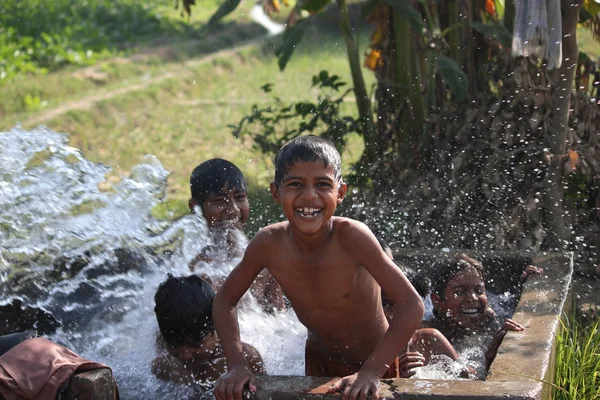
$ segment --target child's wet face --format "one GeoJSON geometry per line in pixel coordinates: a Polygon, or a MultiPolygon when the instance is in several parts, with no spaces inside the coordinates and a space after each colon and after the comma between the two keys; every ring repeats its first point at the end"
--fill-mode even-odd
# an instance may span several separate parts
{"type": "Polygon", "coordinates": [[[484,283],[480,274],[474,267],[468,266],[455,274],[449,280],[445,290],[445,297],[434,303],[440,312],[453,322],[462,327],[467,329],[480,327],[484,322],[487,305],[487,298],[484,283]]]}
{"type": "Polygon", "coordinates": [[[249,215],[249,204],[246,192],[232,188],[226,183],[221,193],[210,193],[206,200],[202,203],[201,207],[203,215],[206,220],[209,227],[232,226],[241,229],[248,219],[249,215]]]}
{"type": "Polygon", "coordinates": [[[290,167],[278,188],[272,186],[272,193],[275,201],[281,204],[283,212],[292,226],[309,235],[316,234],[332,216],[338,204],[340,204],[346,192],[346,185],[337,182],[331,165],[327,166],[321,161],[314,162],[299,162],[290,167]]]}

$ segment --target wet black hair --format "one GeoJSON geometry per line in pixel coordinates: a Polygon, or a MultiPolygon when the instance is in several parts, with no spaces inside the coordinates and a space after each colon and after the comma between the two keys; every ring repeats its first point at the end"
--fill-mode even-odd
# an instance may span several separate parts
{"type": "Polygon", "coordinates": [[[190,183],[191,197],[196,200],[201,204],[206,200],[210,193],[222,193],[224,185],[228,183],[230,187],[243,192],[247,192],[247,187],[245,179],[240,169],[232,163],[226,160],[218,158],[215,158],[204,162],[197,166],[193,171],[190,177],[190,183]]]}
{"type": "Polygon", "coordinates": [[[167,280],[160,284],[154,298],[155,302],[155,312],[160,331],[166,343],[174,348],[183,345],[198,346],[207,335],[215,332],[212,316],[212,309],[215,293],[211,285],[196,275],[184,277],[175,277],[169,273],[167,280]]]}
{"type": "Polygon", "coordinates": [[[485,281],[484,269],[482,263],[474,259],[469,257],[465,254],[459,254],[453,258],[440,261],[435,264],[431,272],[431,283],[430,281],[431,292],[436,294],[442,299],[444,299],[446,288],[450,279],[462,270],[470,266],[474,267],[484,281],[485,281]]]}
{"type": "Polygon", "coordinates": [[[311,162],[320,161],[324,163],[325,167],[332,166],[335,179],[338,184],[342,182],[341,156],[333,144],[329,141],[321,137],[314,135],[305,135],[293,139],[284,144],[278,152],[275,159],[275,171],[274,182],[277,187],[281,184],[288,170],[297,162],[311,162]]]}

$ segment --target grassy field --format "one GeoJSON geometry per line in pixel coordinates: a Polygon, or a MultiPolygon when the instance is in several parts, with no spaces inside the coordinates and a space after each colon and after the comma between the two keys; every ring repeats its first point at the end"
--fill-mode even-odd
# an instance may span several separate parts
{"type": "MultiPolygon", "coordinates": [[[[266,105],[273,98],[259,90],[266,83],[273,83],[273,93],[285,101],[316,100],[317,90],[311,88],[312,76],[323,70],[340,75],[349,83],[350,77],[342,39],[334,34],[335,30],[313,31],[299,47],[285,72],[280,72],[273,51],[280,38],[270,38],[233,51],[223,50],[233,45],[264,37],[264,30],[243,18],[223,23],[219,32],[202,39],[180,37],[168,46],[156,37],[157,46],[100,61],[94,65],[81,68],[70,66],[49,74],[32,76],[10,82],[1,88],[5,94],[0,100],[0,129],[6,130],[18,123],[28,129],[43,124],[56,131],[68,133],[71,146],[79,148],[88,159],[110,165],[115,171],[109,179],[114,182],[124,175],[147,154],[156,155],[170,173],[167,207],[158,207],[161,216],[168,207],[174,216],[187,212],[188,178],[194,167],[202,161],[214,157],[223,157],[235,162],[246,175],[256,201],[263,201],[272,174],[271,161],[252,150],[251,143],[243,143],[233,137],[227,124],[237,124],[255,103],[266,105]]],[[[347,164],[361,155],[362,144],[358,138],[353,138],[344,157],[347,164]]],[[[349,103],[342,106],[345,113],[355,115],[355,105],[349,103]]],[[[200,20],[210,14],[198,15],[194,8],[194,25],[201,26],[200,20]]],[[[247,12],[244,5],[231,18],[238,18],[247,12]]],[[[368,82],[373,83],[372,73],[365,71],[368,82]]]]}

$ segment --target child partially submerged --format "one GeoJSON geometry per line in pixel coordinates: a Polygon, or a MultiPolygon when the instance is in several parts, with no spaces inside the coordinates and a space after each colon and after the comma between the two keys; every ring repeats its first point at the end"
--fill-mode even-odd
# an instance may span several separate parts
{"type": "MultiPolygon", "coordinates": [[[[216,158],[202,163],[195,168],[190,177],[191,198],[189,200],[189,208],[192,213],[201,212],[205,220],[214,245],[206,247],[188,264],[190,269],[193,273],[200,262],[227,262],[232,259],[243,255],[245,241],[245,236],[242,230],[249,217],[250,209],[247,193],[247,186],[244,176],[237,166],[227,160],[216,158]]],[[[266,311],[279,310],[285,308],[282,292],[279,286],[267,271],[261,274],[252,287],[252,293],[258,302],[266,311]]],[[[216,276],[211,276],[212,281],[218,289],[224,280],[216,276]]]]}
{"type": "Polygon", "coordinates": [[[228,372],[218,380],[214,390],[218,400],[240,399],[244,385],[249,384],[251,391],[256,390],[255,376],[245,365],[237,320],[236,304],[262,270],[268,270],[280,285],[300,320],[308,329],[305,356],[306,376],[340,377],[329,392],[344,391],[344,399],[364,399],[369,393],[377,400],[379,379],[383,377],[397,377],[397,356],[406,345],[422,319],[424,307],[420,297],[407,279],[384,252],[371,231],[363,224],[355,220],[332,216],[345,195],[348,186],[342,181],[340,155],[331,143],[315,135],[297,137],[282,147],[275,160],[275,178],[271,186],[272,198],[280,205],[287,220],[264,228],[252,239],[239,265],[230,273],[216,297],[213,312],[215,325],[227,360],[228,372]],[[384,314],[381,301],[381,288],[396,306],[394,317],[389,324],[384,314]]]}
{"type": "MultiPolygon", "coordinates": [[[[461,253],[450,261],[439,263],[432,274],[431,287],[431,298],[433,305],[434,319],[428,323],[428,327],[416,331],[409,344],[408,351],[400,356],[400,373],[403,378],[415,375],[416,368],[429,364],[432,356],[445,355],[456,361],[462,353],[473,348],[481,348],[484,359],[480,368],[470,368],[462,373],[462,377],[483,377],[496,355],[501,342],[508,331],[522,331],[526,328],[517,322],[508,318],[502,321],[488,304],[483,267],[481,263],[461,253]]],[[[539,274],[542,270],[530,265],[523,273],[521,277],[523,283],[530,274],[539,274]]]]}
{"type": "MultiPolygon", "coordinates": [[[[212,310],[215,293],[210,284],[195,275],[177,278],[169,274],[167,280],[160,284],[155,296],[155,312],[162,340],[157,341],[161,351],[152,363],[152,372],[160,379],[177,383],[186,383],[214,381],[225,372],[226,364],[220,342],[213,325],[212,310]]],[[[255,348],[248,344],[240,343],[246,367],[255,374],[265,374],[261,356],[255,348]]]]}

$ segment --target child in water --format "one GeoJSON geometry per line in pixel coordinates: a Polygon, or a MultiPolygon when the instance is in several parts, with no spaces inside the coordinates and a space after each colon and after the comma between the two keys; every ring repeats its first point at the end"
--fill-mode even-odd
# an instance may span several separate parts
{"type": "MultiPolygon", "coordinates": [[[[169,274],[167,280],[160,284],[155,296],[155,312],[162,340],[156,342],[165,349],[154,360],[152,366],[152,373],[160,379],[177,383],[189,384],[198,381],[214,381],[225,372],[225,360],[221,346],[213,325],[212,310],[215,293],[210,284],[195,275],[177,278],[169,274]]],[[[255,348],[248,344],[241,343],[245,365],[254,373],[261,374],[265,373],[261,356],[255,348]]]]}
{"type": "MultiPolygon", "coordinates": [[[[428,327],[416,331],[409,345],[408,351],[400,356],[400,376],[409,377],[416,373],[414,369],[428,364],[433,355],[445,355],[456,361],[460,354],[470,348],[478,347],[484,350],[485,368],[480,374],[473,367],[460,375],[466,377],[476,374],[481,375],[485,373],[493,360],[504,337],[508,331],[522,331],[526,328],[509,318],[502,321],[488,304],[483,267],[481,263],[461,253],[452,260],[440,263],[433,272],[431,284],[431,298],[433,305],[434,318],[428,327]]],[[[532,274],[539,274],[542,270],[530,265],[521,276],[522,283],[532,274]]]]}
{"type": "MultiPolygon", "coordinates": [[[[210,233],[216,246],[209,246],[203,249],[189,264],[189,268],[193,272],[200,261],[211,262],[221,254],[226,253],[225,261],[244,255],[241,241],[245,243],[245,237],[242,230],[249,217],[250,209],[245,178],[239,168],[227,160],[216,158],[202,163],[195,168],[190,177],[191,197],[188,204],[191,212],[200,211],[205,219],[210,233]]],[[[273,307],[280,310],[285,308],[281,288],[266,270],[260,276],[252,287],[252,292],[259,303],[266,311],[272,311],[273,307]]],[[[211,277],[216,287],[220,287],[222,281],[215,277],[211,277]]]]}
{"type": "Polygon", "coordinates": [[[214,391],[218,400],[240,399],[244,385],[248,383],[251,391],[257,390],[255,376],[245,365],[237,320],[236,304],[262,270],[268,270],[280,285],[299,319],[309,329],[305,350],[305,371],[307,376],[341,377],[328,391],[332,393],[343,390],[343,399],[363,399],[370,393],[374,399],[379,398],[378,385],[381,377],[398,377],[397,356],[406,345],[422,319],[424,307],[420,297],[407,279],[384,252],[371,231],[363,224],[355,220],[332,216],[345,195],[348,187],[342,180],[340,155],[331,143],[317,136],[309,135],[291,140],[280,149],[275,160],[275,178],[270,191],[275,202],[281,205],[286,221],[264,227],[250,242],[242,260],[229,275],[216,296],[213,311],[214,322],[227,358],[228,372],[217,381],[214,391]],[[396,307],[393,320],[389,324],[383,312],[380,287],[388,294],[396,307]]]}

